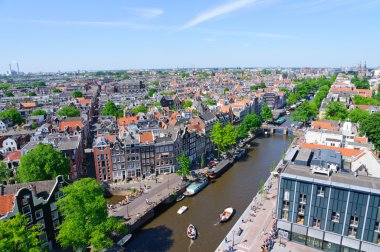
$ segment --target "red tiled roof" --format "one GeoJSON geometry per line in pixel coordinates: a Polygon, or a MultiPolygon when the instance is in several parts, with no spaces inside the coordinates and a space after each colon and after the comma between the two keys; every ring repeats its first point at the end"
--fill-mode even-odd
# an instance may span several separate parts
{"type": "Polygon", "coordinates": [[[121,125],[128,125],[133,121],[135,123],[139,122],[138,121],[137,117],[123,117],[118,119],[118,124],[121,125]]]}
{"type": "Polygon", "coordinates": [[[336,130],[337,128],[337,127],[333,125],[329,122],[317,121],[313,121],[312,123],[312,127],[315,129],[319,129],[336,130]]]}
{"type": "Polygon", "coordinates": [[[19,161],[21,156],[21,150],[18,150],[14,151],[10,153],[5,157],[3,161],[6,162],[15,161],[19,161]]]}
{"type": "Polygon", "coordinates": [[[153,133],[151,132],[144,132],[140,134],[140,143],[149,143],[153,142],[153,133]]]}
{"type": "Polygon", "coordinates": [[[342,156],[356,156],[361,153],[361,150],[359,150],[343,148],[338,147],[321,145],[317,144],[304,143],[300,145],[302,148],[317,149],[326,149],[338,151],[340,152],[342,156]]]}
{"type": "Polygon", "coordinates": [[[14,194],[11,194],[7,195],[0,195],[0,214],[5,215],[10,212],[11,212],[13,208],[14,194]]]}
{"type": "Polygon", "coordinates": [[[60,123],[60,131],[64,131],[67,128],[71,129],[75,129],[76,127],[83,128],[84,125],[82,121],[70,121],[66,122],[64,121],[60,123]]]}
{"type": "Polygon", "coordinates": [[[36,103],[35,102],[32,102],[28,103],[22,103],[20,104],[24,107],[35,107],[36,105],[36,103]]]}

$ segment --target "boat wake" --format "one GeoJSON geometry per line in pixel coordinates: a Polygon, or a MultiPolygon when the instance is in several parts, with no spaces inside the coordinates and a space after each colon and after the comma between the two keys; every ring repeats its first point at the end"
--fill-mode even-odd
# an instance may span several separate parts
{"type": "Polygon", "coordinates": [[[189,252],[191,247],[194,243],[194,240],[191,239],[190,242],[188,249],[189,252]]]}

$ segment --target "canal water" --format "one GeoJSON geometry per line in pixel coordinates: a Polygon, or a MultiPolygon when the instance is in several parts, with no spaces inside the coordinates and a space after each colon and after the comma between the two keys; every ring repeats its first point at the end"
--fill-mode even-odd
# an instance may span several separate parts
{"type": "Polygon", "coordinates": [[[215,183],[211,183],[197,195],[191,198],[186,198],[180,202],[178,202],[135,233],[125,249],[128,251],[152,251],[157,252],[166,251],[175,252],[198,251],[206,252],[215,250],[225,236],[251,201],[258,190],[261,179],[266,180],[269,176],[271,167],[274,161],[276,165],[281,158],[281,152],[286,151],[292,140],[290,137],[278,135],[266,137],[264,136],[253,140],[253,149],[248,152],[247,158],[234,164],[227,172],[217,179],[215,183]],[[232,219],[227,223],[216,225],[218,215],[224,208],[231,206],[237,211],[232,219]],[[186,228],[191,223],[199,230],[199,235],[197,239],[192,242],[186,235],[186,228]],[[177,211],[183,204],[190,208],[183,214],[178,216],[177,211]]]}

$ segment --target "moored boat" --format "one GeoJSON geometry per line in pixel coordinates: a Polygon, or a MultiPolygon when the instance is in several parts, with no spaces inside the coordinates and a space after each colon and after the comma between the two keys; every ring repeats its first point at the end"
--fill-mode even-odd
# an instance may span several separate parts
{"type": "Polygon", "coordinates": [[[176,212],[179,214],[181,214],[185,212],[188,208],[187,206],[184,206],[180,207],[180,209],[176,212]]]}
{"type": "Polygon", "coordinates": [[[234,209],[231,207],[229,207],[225,209],[219,216],[219,222],[227,222],[232,216],[234,212],[234,209]]]}
{"type": "Polygon", "coordinates": [[[208,170],[206,173],[206,177],[208,177],[210,179],[216,179],[217,175],[216,174],[213,170],[208,170]]]}
{"type": "Polygon", "coordinates": [[[133,234],[128,234],[125,236],[119,241],[118,242],[117,244],[120,246],[123,246],[124,245],[131,239],[132,235],[133,234]]]}
{"type": "Polygon", "coordinates": [[[189,238],[194,240],[195,239],[197,235],[197,231],[195,227],[193,226],[195,225],[190,224],[187,229],[187,235],[189,238]]]}
{"type": "Polygon", "coordinates": [[[176,199],[176,202],[178,202],[184,199],[185,196],[183,194],[179,195],[176,199]]]}
{"type": "Polygon", "coordinates": [[[182,194],[185,196],[189,197],[194,195],[200,191],[205,187],[208,185],[209,181],[208,179],[204,177],[196,180],[189,185],[186,189],[186,191],[182,194]]]}

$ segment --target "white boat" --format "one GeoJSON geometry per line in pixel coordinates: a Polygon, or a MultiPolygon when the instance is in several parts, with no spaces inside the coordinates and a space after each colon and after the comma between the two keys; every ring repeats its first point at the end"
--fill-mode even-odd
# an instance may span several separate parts
{"type": "Polygon", "coordinates": [[[195,239],[197,235],[197,231],[195,227],[193,226],[195,225],[190,224],[187,229],[187,235],[189,238],[194,240],[195,239]]]}
{"type": "Polygon", "coordinates": [[[189,208],[187,206],[184,206],[180,207],[180,208],[177,212],[178,214],[182,214],[189,208]]]}
{"type": "Polygon", "coordinates": [[[221,223],[224,222],[228,221],[230,219],[234,212],[234,209],[231,207],[227,208],[219,215],[219,220],[221,223]]]}
{"type": "Polygon", "coordinates": [[[117,244],[120,246],[123,246],[125,244],[131,239],[132,235],[133,234],[128,234],[125,236],[119,241],[118,242],[117,244]]]}

